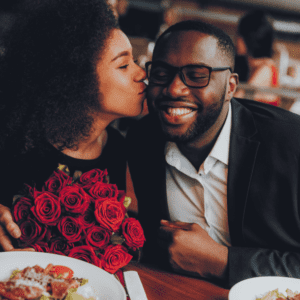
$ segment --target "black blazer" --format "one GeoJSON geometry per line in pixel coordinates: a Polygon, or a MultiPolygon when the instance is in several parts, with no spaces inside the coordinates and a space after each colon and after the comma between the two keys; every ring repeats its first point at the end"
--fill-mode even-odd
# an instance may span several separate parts
{"type": "MultiPolygon", "coordinates": [[[[300,116],[294,114],[279,108],[249,100],[232,99],[232,125],[230,141],[227,196],[229,225],[230,236],[232,245],[229,249],[228,278],[225,287],[230,287],[243,279],[259,276],[287,276],[300,278],[300,187],[299,183],[300,167],[300,116]]],[[[164,154],[165,140],[159,126],[158,120],[152,115],[148,115],[140,121],[138,125],[131,129],[127,135],[128,162],[139,206],[139,217],[145,232],[146,240],[144,252],[146,259],[165,264],[167,260],[166,254],[156,245],[156,238],[160,220],[169,218],[166,199],[166,175],[164,154]]]]}

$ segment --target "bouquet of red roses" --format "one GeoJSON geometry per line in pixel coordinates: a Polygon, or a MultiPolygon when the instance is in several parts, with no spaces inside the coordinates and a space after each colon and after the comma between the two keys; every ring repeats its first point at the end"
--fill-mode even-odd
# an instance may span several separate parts
{"type": "Polygon", "coordinates": [[[36,190],[36,188],[27,185],[22,196],[18,195],[14,197],[13,210],[14,221],[19,225],[22,234],[18,241],[20,247],[31,247],[40,252],[46,252],[59,254],[83,260],[93,264],[111,273],[115,273],[120,268],[128,264],[133,257],[144,244],[145,239],[142,227],[136,219],[128,217],[126,210],[130,203],[130,198],[125,196],[125,192],[119,190],[115,184],[109,184],[107,171],[95,169],[83,174],[77,170],[71,178],[67,167],[60,165],[45,183],[41,191],[36,190]]]}

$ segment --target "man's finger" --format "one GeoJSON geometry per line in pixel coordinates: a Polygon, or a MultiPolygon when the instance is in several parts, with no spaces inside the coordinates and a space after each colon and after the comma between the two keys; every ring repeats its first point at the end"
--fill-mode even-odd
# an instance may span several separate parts
{"type": "Polygon", "coordinates": [[[165,220],[161,220],[161,225],[167,227],[172,228],[185,230],[189,230],[191,226],[191,223],[181,222],[177,221],[173,222],[165,220]]]}
{"type": "Polygon", "coordinates": [[[176,229],[162,226],[159,230],[158,233],[158,242],[161,247],[166,248],[167,248],[172,244],[173,240],[173,234],[176,229]]]}

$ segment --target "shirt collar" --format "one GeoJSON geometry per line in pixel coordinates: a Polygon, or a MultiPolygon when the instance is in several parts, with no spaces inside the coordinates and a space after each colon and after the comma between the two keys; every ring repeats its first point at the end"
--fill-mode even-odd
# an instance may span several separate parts
{"type": "MultiPolygon", "coordinates": [[[[227,165],[228,165],[229,155],[230,133],[231,129],[232,119],[231,102],[229,105],[229,109],[227,117],[223,127],[219,135],[215,144],[208,157],[212,157],[218,160],[227,165]]],[[[185,156],[184,157],[174,142],[167,142],[165,149],[165,158],[167,163],[172,166],[186,173],[195,173],[195,170],[192,165],[185,156]]]]}
{"type": "Polygon", "coordinates": [[[229,154],[230,136],[232,119],[231,102],[229,105],[229,109],[225,123],[220,133],[218,138],[209,155],[210,156],[215,158],[225,164],[228,165],[229,158],[229,154]]]}

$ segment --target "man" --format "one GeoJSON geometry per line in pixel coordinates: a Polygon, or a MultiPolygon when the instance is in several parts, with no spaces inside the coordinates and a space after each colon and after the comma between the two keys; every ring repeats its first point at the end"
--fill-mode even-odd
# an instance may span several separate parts
{"type": "Polygon", "coordinates": [[[139,124],[128,133],[128,162],[139,206],[139,217],[146,235],[144,257],[160,263],[168,261],[175,270],[202,277],[224,280],[228,287],[243,279],[264,275],[300,277],[300,235],[299,196],[300,117],[283,110],[257,102],[232,98],[238,83],[238,75],[232,72],[234,67],[234,47],[229,37],[220,30],[201,22],[187,21],[171,26],[158,40],[154,50],[152,62],[147,65],[149,80],[147,96],[150,115],[141,120],[139,124]]]}

